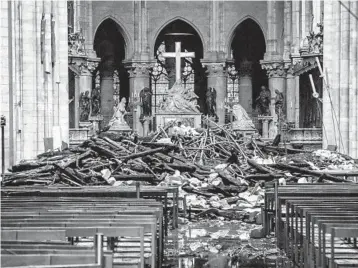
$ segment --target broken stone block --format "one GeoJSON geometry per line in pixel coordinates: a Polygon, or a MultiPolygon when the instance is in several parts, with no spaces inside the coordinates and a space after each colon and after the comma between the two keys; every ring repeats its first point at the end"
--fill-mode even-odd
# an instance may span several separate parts
{"type": "Polygon", "coordinates": [[[303,183],[307,183],[307,179],[304,177],[300,178],[299,178],[297,182],[297,183],[301,183],[299,184],[303,183]]]}
{"type": "Polygon", "coordinates": [[[212,239],[216,239],[226,237],[230,231],[229,229],[223,229],[225,230],[221,230],[217,232],[210,234],[210,236],[212,239]]]}
{"type": "Polygon", "coordinates": [[[262,212],[261,211],[255,216],[255,220],[256,224],[262,225],[263,223],[262,212]]]}
{"type": "Polygon", "coordinates": [[[194,186],[199,187],[197,186],[201,186],[201,181],[194,177],[191,177],[189,180],[191,185],[192,184],[194,186]]]}
{"type": "Polygon", "coordinates": [[[245,200],[238,200],[236,204],[236,208],[239,209],[243,209],[252,208],[253,206],[253,205],[245,200]]]}
{"type": "Polygon", "coordinates": [[[251,230],[250,235],[251,238],[260,239],[258,238],[263,238],[265,237],[264,232],[264,231],[263,227],[257,227],[259,228],[255,228],[251,230]]]}
{"type": "Polygon", "coordinates": [[[224,200],[226,200],[228,204],[235,204],[239,199],[239,197],[229,197],[224,200]]]}
{"type": "Polygon", "coordinates": [[[228,164],[220,164],[216,166],[215,167],[215,171],[221,171],[227,168],[228,164]]]}
{"type": "Polygon", "coordinates": [[[239,236],[239,238],[242,242],[247,241],[249,240],[250,236],[248,232],[244,232],[243,234],[242,232],[239,236]]]}
{"type": "Polygon", "coordinates": [[[247,222],[252,223],[256,222],[256,215],[260,213],[261,212],[261,208],[252,208],[254,209],[249,208],[248,209],[244,209],[244,212],[248,213],[249,217],[247,221],[247,222]]]}

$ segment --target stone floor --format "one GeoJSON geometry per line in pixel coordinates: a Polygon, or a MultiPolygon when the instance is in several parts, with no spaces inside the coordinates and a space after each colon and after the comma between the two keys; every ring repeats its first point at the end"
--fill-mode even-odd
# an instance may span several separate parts
{"type": "Polygon", "coordinates": [[[211,267],[223,268],[250,267],[281,267],[277,261],[280,252],[276,248],[274,238],[254,239],[249,238],[250,230],[258,226],[257,225],[249,224],[239,221],[224,221],[220,219],[212,220],[209,219],[198,222],[185,222],[179,226],[178,230],[172,231],[168,239],[165,250],[165,263],[164,267],[171,268],[188,268],[211,267]]]}

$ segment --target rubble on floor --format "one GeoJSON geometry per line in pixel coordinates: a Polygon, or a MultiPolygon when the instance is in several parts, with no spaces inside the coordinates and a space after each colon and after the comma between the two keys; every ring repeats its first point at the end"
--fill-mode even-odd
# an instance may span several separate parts
{"type": "Polygon", "coordinates": [[[358,171],[358,164],[348,156],[326,150],[306,151],[269,145],[258,138],[250,138],[242,137],[226,127],[216,127],[206,129],[177,129],[169,135],[166,129],[162,129],[148,137],[143,139],[133,136],[103,132],[78,146],[60,151],[52,151],[41,154],[34,160],[22,161],[11,168],[11,174],[2,179],[2,186],[51,185],[69,186],[98,185],[111,185],[115,187],[123,185],[134,185],[136,181],[150,185],[175,185],[179,187],[179,197],[184,198],[192,219],[181,218],[182,228],[177,235],[182,236],[188,226],[206,223],[210,225],[201,229],[196,227],[191,235],[201,239],[186,244],[179,253],[185,255],[206,253],[206,260],[210,259],[209,254],[221,254],[225,256],[239,256],[240,261],[261,259],[257,256],[263,256],[265,245],[272,250],[272,239],[263,238],[261,210],[264,200],[264,187],[276,180],[279,184],[294,183],[343,182],[347,181],[338,175],[337,170],[358,171]],[[215,224],[233,225],[235,228],[220,228],[215,232],[207,231],[215,224]],[[261,245],[257,251],[251,240],[261,241],[261,245]]]}

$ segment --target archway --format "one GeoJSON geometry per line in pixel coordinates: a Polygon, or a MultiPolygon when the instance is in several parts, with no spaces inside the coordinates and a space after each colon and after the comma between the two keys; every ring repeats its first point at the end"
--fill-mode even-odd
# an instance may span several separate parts
{"type": "Polygon", "coordinates": [[[165,96],[167,91],[175,82],[175,58],[164,58],[162,54],[164,52],[175,52],[175,42],[181,42],[181,52],[195,52],[195,58],[181,58],[181,74],[182,82],[186,88],[193,89],[196,94],[199,98],[198,102],[201,112],[205,112],[205,92],[207,81],[205,73],[200,61],[203,57],[203,43],[197,31],[188,23],[180,19],[178,19],[171,22],[161,30],[155,42],[154,51],[154,55],[160,68],[158,69],[162,70],[162,74],[156,77],[151,75],[151,81],[152,91],[155,96],[153,99],[153,111],[154,113],[159,104],[165,96]]]}
{"type": "Polygon", "coordinates": [[[241,104],[252,118],[257,127],[259,127],[256,120],[257,114],[255,110],[256,105],[255,100],[259,95],[261,85],[267,86],[268,82],[265,71],[261,69],[260,61],[264,56],[266,50],[265,39],[262,31],[259,25],[252,19],[248,18],[238,25],[235,30],[231,45],[231,51],[234,62],[234,66],[237,71],[237,76],[229,76],[228,83],[228,95],[234,96],[233,98],[241,104]]]}
{"type": "Polygon", "coordinates": [[[116,22],[111,19],[106,19],[101,23],[96,32],[94,42],[94,49],[97,55],[101,60],[96,72],[94,79],[94,89],[100,87],[100,93],[101,113],[103,116],[103,124],[107,124],[113,114],[113,108],[122,97],[126,97],[128,101],[129,93],[129,76],[122,63],[125,58],[125,53],[126,45],[124,36],[122,34],[122,29],[116,22]]]}

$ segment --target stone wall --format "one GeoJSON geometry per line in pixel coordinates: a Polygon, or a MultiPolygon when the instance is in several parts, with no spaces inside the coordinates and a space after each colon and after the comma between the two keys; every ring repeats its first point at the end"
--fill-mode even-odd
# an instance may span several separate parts
{"type": "Polygon", "coordinates": [[[1,13],[2,25],[1,34],[1,113],[7,117],[7,123],[5,135],[5,146],[6,168],[22,159],[30,159],[43,152],[45,138],[53,138],[54,132],[63,142],[68,142],[68,92],[67,87],[68,81],[67,40],[67,6],[65,1],[1,1],[1,13]],[[41,47],[41,24],[44,26],[43,44],[43,54],[41,47]],[[43,13],[45,22],[42,22],[43,13]],[[53,129],[54,125],[58,128],[53,129]]]}
{"type": "Polygon", "coordinates": [[[323,122],[327,136],[323,136],[324,147],[328,145],[338,145],[339,151],[349,154],[353,157],[358,158],[358,89],[357,77],[358,69],[357,52],[358,54],[357,45],[358,21],[356,17],[358,13],[358,3],[355,1],[328,1],[324,3],[324,49],[323,54],[324,60],[324,70],[330,90],[323,90],[323,122]]]}
{"type": "MultiPolygon", "coordinates": [[[[217,37],[214,39],[221,43],[215,48],[228,54],[235,29],[241,22],[247,18],[251,18],[258,23],[263,31],[264,36],[266,36],[267,27],[266,14],[266,1],[243,2],[233,1],[147,1],[148,27],[148,40],[151,57],[154,55],[154,46],[155,40],[160,31],[169,23],[177,19],[181,19],[187,22],[195,28],[202,39],[204,47],[204,57],[206,57],[206,52],[212,50],[210,43],[210,38],[212,34],[210,27],[213,9],[221,8],[222,12],[222,17],[221,21],[222,25],[219,29],[222,38],[217,37]]],[[[127,42],[127,51],[126,56],[128,60],[133,56],[135,39],[138,38],[135,34],[135,1],[118,1],[110,2],[96,1],[92,3],[93,18],[92,21],[92,36],[94,37],[96,30],[102,21],[107,18],[111,18],[119,24],[127,42]]]]}

